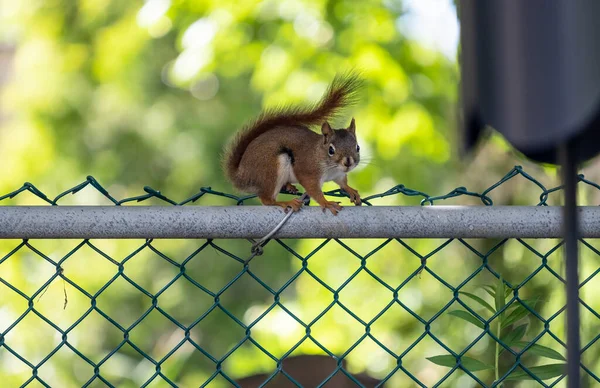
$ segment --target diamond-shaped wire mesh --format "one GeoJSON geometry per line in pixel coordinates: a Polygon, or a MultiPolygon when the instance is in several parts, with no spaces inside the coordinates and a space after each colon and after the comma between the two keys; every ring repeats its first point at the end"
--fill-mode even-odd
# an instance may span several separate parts
{"type": "MultiPolygon", "coordinates": [[[[303,386],[302,378],[318,372],[311,368],[300,373],[287,368],[285,360],[301,354],[324,355],[334,361],[319,385],[412,387],[447,386],[515,386],[515,381],[525,381],[526,386],[564,386],[565,322],[564,271],[560,241],[509,239],[498,241],[454,239],[436,240],[324,240],[275,240],[266,246],[264,255],[247,264],[251,244],[244,241],[88,240],[0,241],[0,378],[3,387],[22,386],[90,387],[111,386],[244,386],[243,377],[260,373],[260,384],[303,386]],[[496,297],[502,289],[504,298],[496,297]]],[[[591,385],[600,383],[599,300],[597,295],[600,251],[593,241],[581,240],[582,258],[581,305],[584,379],[591,385]]],[[[144,195],[117,200],[91,176],[86,181],[52,199],[29,183],[0,198],[0,202],[29,193],[51,205],[58,205],[65,196],[90,186],[117,206],[153,198],[179,207],[209,196],[227,197],[240,206],[253,197],[237,197],[207,188],[179,203],[146,186],[144,195]]],[[[363,200],[369,207],[381,198],[401,195],[421,198],[421,205],[431,205],[450,198],[468,196],[479,198],[484,205],[493,206],[492,191],[518,175],[534,184],[540,192],[538,206],[547,206],[549,197],[561,187],[547,188],[517,166],[498,182],[479,194],[460,187],[443,196],[433,196],[399,185],[363,200]]],[[[579,181],[596,191],[600,186],[580,176],[579,181]]],[[[326,195],[342,197],[346,194],[336,189],[326,195]]]]}

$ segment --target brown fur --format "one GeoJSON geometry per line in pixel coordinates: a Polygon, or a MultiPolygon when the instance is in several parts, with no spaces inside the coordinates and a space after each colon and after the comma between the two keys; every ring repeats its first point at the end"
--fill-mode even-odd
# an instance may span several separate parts
{"type": "Polygon", "coordinates": [[[292,108],[283,108],[265,111],[253,124],[246,127],[235,136],[225,154],[224,167],[227,176],[236,188],[243,191],[257,194],[263,204],[290,207],[295,211],[301,207],[298,201],[277,202],[276,195],[280,190],[296,182],[300,183],[309,195],[324,208],[328,208],[335,214],[342,208],[335,202],[326,201],[321,190],[322,184],[328,180],[339,180],[340,186],[350,194],[353,203],[360,204],[358,193],[347,185],[344,174],[355,167],[360,160],[356,142],[354,118],[348,129],[332,129],[326,121],[338,114],[340,109],[352,103],[359,84],[358,79],[354,74],[335,78],[324,97],[317,105],[310,109],[292,108]],[[310,130],[307,126],[322,123],[322,136],[310,130]],[[334,147],[335,151],[333,155],[329,154],[330,147],[334,147]]]}
{"type": "MultiPolygon", "coordinates": [[[[318,355],[299,355],[286,358],[282,361],[282,369],[298,383],[303,387],[307,388],[320,386],[329,376],[335,372],[337,368],[337,360],[331,357],[318,355]]],[[[358,386],[353,381],[340,370],[323,386],[327,388],[353,388],[358,386]]],[[[270,377],[271,373],[251,376],[235,381],[241,388],[253,388],[262,387],[265,381],[270,377]]],[[[264,386],[267,388],[294,388],[298,386],[287,378],[283,373],[279,373],[264,386]]],[[[366,388],[381,386],[381,381],[374,378],[366,374],[362,373],[360,374],[353,374],[352,377],[358,381],[366,388]]],[[[344,359],[341,366],[347,371],[347,364],[344,359]]]]}

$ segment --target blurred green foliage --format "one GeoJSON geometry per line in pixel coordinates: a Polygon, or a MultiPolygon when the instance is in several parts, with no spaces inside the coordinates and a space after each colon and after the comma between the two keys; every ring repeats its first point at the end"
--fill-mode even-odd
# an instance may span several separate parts
{"type": "MultiPolygon", "coordinates": [[[[0,35],[2,43],[15,49],[8,80],[2,91],[0,134],[0,193],[9,192],[29,180],[48,193],[58,193],[93,174],[117,198],[138,195],[146,184],[174,198],[184,199],[204,186],[231,192],[220,169],[220,153],[229,136],[266,106],[284,103],[307,103],[317,100],[337,71],[360,68],[367,82],[360,102],[339,125],[345,125],[353,114],[366,163],[349,180],[363,194],[385,191],[396,182],[432,194],[446,193],[459,183],[475,189],[489,186],[518,162],[496,136],[465,170],[455,157],[456,139],[457,63],[401,35],[403,5],[400,0],[200,0],[30,0],[24,1],[0,0],[0,35]]],[[[42,359],[60,342],[54,330],[31,315],[6,336],[6,342],[33,363],[42,359]]],[[[68,341],[97,363],[122,340],[122,334],[98,314],[85,319],[68,341]]],[[[1,277],[31,296],[56,270],[34,254],[23,251],[0,264],[1,277]]],[[[424,326],[399,307],[383,315],[372,329],[380,340],[399,354],[423,334],[424,326]]],[[[433,277],[425,273],[405,286],[399,298],[422,317],[431,318],[453,295],[433,277]]],[[[152,302],[122,279],[98,297],[103,310],[126,326],[136,320],[152,302]]],[[[65,286],[70,301],[63,311],[63,283],[56,280],[35,306],[61,327],[68,327],[89,308],[89,300],[71,286],[65,286]]],[[[272,296],[251,279],[242,278],[220,299],[239,320],[250,321],[272,304],[272,296]]],[[[64,274],[90,292],[96,292],[115,272],[115,267],[91,250],[82,250],[64,264],[64,274]]],[[[332,294],[309,277],[302,275],[282,294],[282,303],[308,321],[332,301],[332,294]]],[[[282,311],[273,310],[253,332],[255,339],[278,356],[295,345],[303,330],[282,311]]],[[[393,285],[398,285],[420,266],[420,259],[400,244],[391,244],[369,259],[368,268],[393,285]]],[[[87,381],[94,371],[64,346],[37,373],[53,386],[76,387],[87,381]]],[[[154,369],[131,348],[123,348],[100,369],[115,387],[139,387],[154,369]]],[[[339,296],[363,319],[373,318],[390,300],[389,292],[362,273],[339,296]]],[[[220,289],[239,271],[239,264],[208,248],[188,265],[189,275],[211,290],[220,289]]],[[[479,258],[455,240],[429,260],[427,265],[455,286],[480,265],[479,258]]],[[[324,316],[312,332],[333,352],[342,354],[365,329],[338,309],[324,316]]],[[[169,358],[164,373],[183,386],[197,386],[215,371],[213,363],[187,345],[169,358]]],[[[132,334],[136,343],[154,357],[164,356],[184,333],[153,312],[132,334]]],[[[361,262],[335,244],[329,244],[310,261],[310,269],[332,287],[339,287],[361,262]]],[[[154,293],[175,276],[176,269],[147,249],[127,263],[124,273],[154,293]]],[[[302,266],[300,261],[274,242],[251,268],[272,288],[280,287],[302,266]]],[[[184,324],[192,323],[213,301],[186,282],[176,282],[160,300],[184,324]]],[[[213,314],[192,334],[217,357],[224,354],[244,334],[225,314],[213,314]]],[[[539,259],[517,241],[510,241],[490,257],[493,267],[512,283],[539,266],[539,259]]],[[[366,341],[347,356],[351,371],[365,371],[383,378],[396,364],[374,341],[366,341]]],[[[404,359],[404,366],[429,387],[448,371],[425,360],[442,350],[427,336],[404,359]]],[[[232,377],[274,370],[275,364],[250,345],[239,348],[223,366],[232,377]]],[[[531,280],[524,295],[552,295],[539,311],[552,314],[565,304],[558,280],[542,272],[531,280]]],[[[536,204],[540,190],[522,179],[495,190],[495,204],[536,204]]],[[[431,329],[457,352],[476,336],[449,316],[440,316],[431,329]]],[[[31,370],[0,347],[0,379],[6,387],[19,386],[31,376],[31,370]]],[[[25,301],[0,283],[0,332],[26,309],[25,301]]],[[[157,248],[179,263],[203,243],[196,241],[155,241],[157,248]]],[[[119,262],[143,243],[138,241],[93,241],[105,252],[119,262]]],[[[78,243],[71,241],[36,241],[33,245],[57,261],[78,243]]],[[[110,204],[96,190],[84,189],[79,195],[66,197],[61,204],[110,204]]],[[[423,255],[434,250],[442,240],[407,241],[411,248],[423,255]]],[[[589,281],[581,295],[595,309],[600,311],[600,300],[593,295],[598,286],[589,281]]],[[[582,277],[598,268],[598,257],[585,250],[582,277]]],[[[218,242],[242,258],[250,245],[238,241],[218,242]]],[[[363,255],[382,242],[373,240],[347,242],[363,255]]],[[[473,386],[474,382],[460,371],[448,379],[450,386],[473,386]]],[[[584,332],[592,339],[599,319],[584,312],[584,332]]],[[[417,205],[419,199],[392,196],[377,204],[417,205]]],[[[307,255],[320,241],[290,242],[300,255],[307,255]]],[[[555,170],[529,166],[544,182],[555,182],[555,170]]],[[[389,382],[394,387],[414,387],[407,376],[398,371],[389,382]]],[[[593,345],[583,356],[597,371],[600,349],[593,345]]],[[[43,204],[33,196],[20,195],[9,204],[43,204]]],[[[306,342],[293,353],[323,353],[316,345],[306,342]]],[[[550,250],[557,242],[547,240],[531,242],[541,252],[550,250]]],[[[484,357],[491,344],[484,341],[469,352],[484,357]]],[[[20,242],[0,241],[0,258],[20,242]]],[[[553,321],[553,329],[564,341],[562,315],[553,321]]],[[[476,241],[471,243],[484,253],[498,242],[476,241]]],[[[582,203],[597,203],[597,193],[582,191],[582,203]]],[[[560,251],[550,256],[559,274],[563,272],[560,251]]],[[[233,204],[216,197],[204,200],[203,205],[233,204]]],[[[491,275],[483,273],[472,282],[488,284],[491,275]]],[[[557,343],[546,335],[539,343],[555,348],[557,343]]],[[[460,197],[453,204],[474,204],[477,200],[460,197]]],[[[531,322],[531,330],[541,330],[540,323],[531,322]]],[[[222,378],[213,384],[228,386],[222,378]]]]}
{"type": "Polygon", "coordinates": [[[361,69],[368,82],[360,105],[347,115],[356,116],[361,140],[373,163],[354,179],[360,187],[369,188],[385,177],[421,182],[438,180],[445,174],[444,169],[411,170],[413,163],[445,165],[450,159],[457,76],[456,65],[440,54],[426,50],[405,39],[397,32],[396,24],[401,12],[401,3],[372,1],[178,1],[162,0],[121,2],[104,0],[58,1],[33,0],[25,2],[4,2],[2,34],[16,43],[13,77],[3,94],[3,107],[14,117],[3,125],[0,158],[6,169],[0,188],[6,188],[21,180],[42,177],[43,183],[63,187],[58,180],[75,179],[88,173],[105,182],[127,183],[134,187],[149,185],[184,193],[199,185],[226,187],[218,162],[221,150],[229,135],[258,114],[264,106],[283,103],[305,103],[317,100],[337,71],[353,68],[361,69]]]}

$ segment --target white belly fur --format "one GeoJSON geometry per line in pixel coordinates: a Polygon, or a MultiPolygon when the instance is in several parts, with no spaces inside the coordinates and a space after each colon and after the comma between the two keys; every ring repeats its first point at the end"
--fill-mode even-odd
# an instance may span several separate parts
{"type": "MultiPolygon", "coordinates": [[[[288,155],[283,154],[278,156],[278,174],[277,185],[275,189],[274,197],[276,197],[282,187],[288,183],[299,183],[294,173],[292,164],[288,155]]],[[[321,184],[322,186],[325,182],[334,181],[344,177],[348,173],[340,169],[336,168],[334,169],[328,169],[323,176],[321,180],[321,184]]]]}
{"type": "Polygon", "coordinates": [[[293,167],[290,160],[289,155],[283,154],[278,156],[278,174],[277,185],[275,189],[274,197],[276,197],[282,187],[288,183],[299,183],[293,171],[293,167]]]}
{"type": "Polygon", "coordinates": [[[333,181],[337,180],[341,178],[347,173],[342,170],[337,168],[333,169],[331,169],[327,170],[322,179],[322,184],[325,182],[333,181]]]}

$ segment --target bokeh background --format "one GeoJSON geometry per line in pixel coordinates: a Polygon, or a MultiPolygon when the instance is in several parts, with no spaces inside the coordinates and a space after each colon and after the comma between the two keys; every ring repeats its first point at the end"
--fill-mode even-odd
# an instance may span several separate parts
{"type": "MultiPolygon", "coordinates": [[[[220,154],[229,136],[268,105],[316,102],[338,70],[360,69],[366,81],[359,104],[335,125],[345,126],[354,115],[364,162],[349,180],[364,196],[380,192],[399,184],[436,196],[461,186],[480,193],[518,164],[550,188],[559,183],[554,167],[533,165],[514,153],[498,135],[491,135],[468,160],[458,157],[457,106],[459,76],[457,60],[458,24],[454,2],[447,0],[241,0],[0,0],[0,195],[12,191],[28,180],[52,197],[93,175],[117,199],[143,194],[145,184],[176,200],[183,200],[205,187],[233,193],[220,168],[220,154]]],[[[38,363],[62,340],[55,330],[31,314],[6,335],[5,342],[31,362],[38,363]]],[[[69,337],[69,342],[96,363],[118,345],[123,335],[98,314],[89,315],[69,337]]],[[[55,273],[55,268],[30,251],[23,250],[0,264],[0,276],[30,296],[55,273]]],[[[69,326],[88,309],[90,301],[75,289],[56,280],[36,303],[36,308],[62,328],[69,326]],[[63,310],[63,287],[70,299],[63,310]]],[[[154,372],[154,366],[129,347],[123,347],[101,368],[101,374],[116,387],[140,387],[154,372]]],[[[278,308],[269,313],[253,331],[253,337],[278,357],[296,344],[305,331],[278,308]]],[[[101,293],[97,304],[125,326],[131,324],[152,304],[149,298],[122,280],[101,293]]],[[[384,314],[373,328],[376,337],[399,355],[423,333],[424,326],[399,307],[384,314]]],[[[93,294],[116,273],[116,267],[90,249],[79,251],[64,264],[64,274],[93,294]]],[[[408,283],[400,296],[405,304],[427,320],[453,297],[450,291],[425,272],[408,283]]],[[[93,376],[92,368],[64,346],[37,372],[49,385],[59,387],[79,387],[93,376]]],[[[154,357],[163,357],[184,335],[161,314],[152,313],[131,333],[133,341],[154,357]]],[[[244,277],[222,296],[222,302],[240,320],[251,323],[274,299],[250,277],[244,277]]],[[[281,296],[283,303],[308,322],[332,301],[332,294],[308,276],[301,275],[281,296]]],[[[322,318],[312,331],[333,353],[343,354],[365,330],[338,307],[322,318]]],[[[362,318],[369,320],[391,300],[391,293],[364,274],[347,285],[339,297],[362,318]]],[[[164,373],[182,386],[199,386],[213,373],[215,366],[191,346],[183,346],[166,361],[164,373]]],[[[367,267],[395,287],[419,267],[419,259],[395,241],[370,258],[367,267]]],[[[245,334],[228,316],[214,313],[194,330],[193,337],[214,356],[224,355],[245,334]]],[[[188,273],[212,291],[222,288],[241,267],[216,249],[207,249],[188,264],[188,273]]],[[[309,261],[309,268],[335,289],[360,265],[361,261],[337,244],[329,244],[309,261]]],[[[481,264],[481,260],[457,240],[429,259],[428,265],[455,286],[481,264]]],[[[185,324],[193,322],[213,301],[189,283],[175,282],[161,298],[160,304],[185,324]]],[[[125,274],[154,293],[176,276],[178,270],[147,249],[126,263],[125,274]]],[[[251,266],[272,288],[279,288],[302,267],[301,261],[275,242],[251,266]]],[[[541,261],[519,241],[509,241],[489,257],[492,266],[515,285],[541,261]]],[[[369,339],[348,354],[349,369],[384,379],[397,362],[369,339]]],[[[448,371],[424,359],[444,351],[427,337],[406,355],[403,365],[429,387],[448,371]]],[[[252,345],[241,346],[222,366],[232,379],[273,370],[276,364],[252,345]]],[[[547,318],[565,304],[561,283],[544,269],[530,281],[520,294],[545,296],[537,310],[547,318]]],[[[540,188],[519,177],[493,191],[494,204],[533,205],[539,202],[540,188]]],[[[458,352],[478,334],[457,319],[443,314],[432,323],[432,331],[458,352]]],[[[3,387],[18,387],[31,376],[31,369],[0,346],[0,380],[3,387]]],[[[0,283],[0,332],[4,332],[26,309],[27,301],[0,283]]],[[[154,241],[155,247],[179,263],[204,242],[198,241],[154,241]]],[[[118,262],[144,243],[139,241],[93,241],[118,262]]],[[[79,243],[74,241],[36,241],[31,244],[57,261],[79,243]]],[[[88,187],[76,195],[64,197],[60,204],[111,204],[96,191],[88,187]]],[[[591,280],[582,290],[582,299],[600,311],[599,283],[591,280]]],[[[583,311],[583,341],[590,340],[597,334],[598,317],[583,311]]],[[[427,255],[444,241],[413,240],[405,242],[418,252],[427,255]]],[[[600,373],[600,347],[593,345],[583,356],[590,369],[600,373]]],[[[583,252],[582,276],[597,270],[599,258],[588,249],[583,252]]],[[[249,253],[247,242],[222,240],[219,244],[243,258],[249,253]]],[[[469,387],[477,384],[459,370],[443,386],[469,387]]],[[[396,196],[379,200],[376,204],[418,205],[420,198],[396,196]]],[[[347,241],[355,251],[365,255],[381,241],[347,241]]],[[[304,256],[321,241],[292,241],[287,243],[304,256]]],[[[469,354],[489,360],[490,339],[483,339],[469,354]]],[[[21,195],[1,205],[45,204],[32,195],[21,195]]],[[[580,203],[598,205],[598,191],[582,187],[580,203]]],[[[392,387],[417,386],[400,371],[389,380],[392,387]]],[[[306,340],[293,354],[324,354],[317,346],[306,340]]],[[[560,249],[547,258],[557,273],[564,273],[560,249]]],[[[558,244],[558,240],[527,241],[544,253],[558,244]]],[[[230,198],[205,197],[199,205],[235,204],[230,198]]],[[[564,340],[563,313],[551,323],[553,332],[564,340]]],[[[482,204],[477,198],[458,197],[443,204],[482,204]]],[[[587,178],[600,182],[594,160],[584,170],[587,178]]],[[[21,242],[0,241],[0,258],[21,242]]],[[[485,271],[473,280],[470,288],[493,281],[485,271]]],[[[482,253],[498,241],[471,241],[482,253]]],[[[557,342],[546,336],[539,342],[565,353],[557,342]]],[[[486,371],[477,374],[489,384],[493,375],[486,371]]],[[[229,386],[220,376],[210,386],[229,386]]],[[[551,196],[549,204],[560,204],[560,193],[551,196]]],[[[533,332],[542,330],[542,324],[532,321],[533,332]]],[[[513,361],[506,355],[501,361],[508,366],[513,361]]],[[[542,362],[530,356],[530,365],[542,362]]],[[[90,386],[105,386],[97,379],[90,386]]],[[[167,386],[157,380],[151,386],[167,386]]]]}

